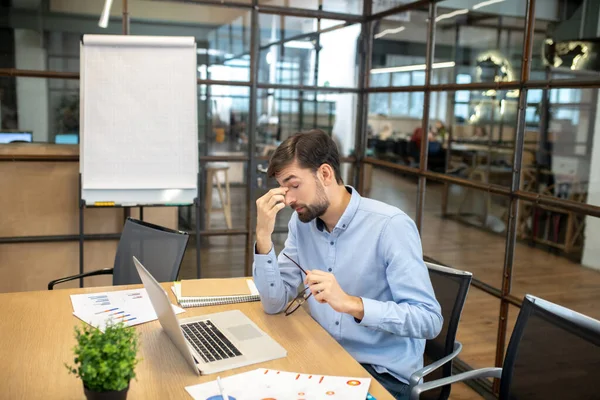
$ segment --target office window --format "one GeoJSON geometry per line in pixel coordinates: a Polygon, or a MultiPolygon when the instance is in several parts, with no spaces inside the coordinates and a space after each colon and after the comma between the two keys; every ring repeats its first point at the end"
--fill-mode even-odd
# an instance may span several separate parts
{"type": "MultiPolygon", "coordinates": [[[[391,93],[391,115],[401,115],[406,113],[409,108],[410,100],[410,93],[406,92],[401,92],[397,93],[391,93]]],[[[410,73],[393,73],[392,76],[392,86],[406,86],[410,85],[411,78],[410,73]]]]}
{"type": "Polygon", "coordinates": [[[530,104],[540,103],[542,101],[543,97],[543,90],[541,89],[531,89],[533,90],[528,90],[527,95],[527,103],[530,104]]]}
{"type": "MultiPolygon", "coordinates": [[[[469,104],[471,97],[470,91],[456,91],[454,95],[455,102],[454,109],[454,117],[457,121],[462,122],[467,121],[470,115],[469,104]]],[[[458,73],[456,78],[456,82],[460,84],[467,84],[472,82],[472,78],[470,74],[458,73]]]]}
{"type": "MultiPolygon", "coordinates": [[[[459,91],[455,92],[455,102],[458,103],[468,103],[470,99],[470,92],[468,91],[459,91]]],[[[468,74],[458,74],[457,77],[457,83],[460,84],[467,84],[471,83],[472,80],[470,75],[468,74]]]]}
{"type": "MultiPolygon", "coordinates": [[[[370,99],[369,104],[370,112],[376,114],[383,114],[387,115],[390,114],[390,95],[387,93],[374,93],[369,95],[370,99]]],[[[385,87],[389,86],[390,80],[390,74],[386,73],[380,74],[371,74],[371,86],[376,87],[385,87]]]]}
{"type": "MultiPolygon", "coordinates": [[[[409,116],[416,118],[421,118],[423,114],[424,96],[424,92],[415,92],[410,94],[411,102],[409,116]]],[[[411,86],[425,85],[425,71],[415,71],[411,73],[411,86]]]]}

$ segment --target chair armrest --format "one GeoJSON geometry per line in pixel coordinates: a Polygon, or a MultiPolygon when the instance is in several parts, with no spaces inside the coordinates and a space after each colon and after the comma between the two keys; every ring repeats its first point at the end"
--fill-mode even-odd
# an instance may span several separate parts
{"type": "Polygon", "coordinates": [[[502,373],[502,368],[483,368],[470,371],[433,381],[420,384],[411,389],[410,400],[418,400],[422,392],[438,388],[447,385],[471,379],[492,377],[496,378],[500,378],[502,373]]]}
{"type": "Polygon", "coordinates": [[[54,285],[77,279],[91,276],[104,275],[108,275],[113,274],[113,268],[106,268],[103,269],[75,275],[54,280],[48,283],[48,290],[53,290],[54,285]]]}
{"type": "Polygon", "coordinates": [[[419,370],[414,372],[410,377],[409,382],[411,387],[418,385],[423,377],[427,375],[440,367],[453,359],[462,351],[462,345],[459,341],[455,341],[454,346],[454,350],[451,354],[436,361],[426,366],[419,370]]]}

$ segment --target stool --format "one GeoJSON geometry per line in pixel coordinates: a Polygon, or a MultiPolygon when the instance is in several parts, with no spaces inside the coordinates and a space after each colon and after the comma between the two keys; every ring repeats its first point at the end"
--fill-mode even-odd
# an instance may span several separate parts
{"type": "Polygon", "coordinates": [[[228,229],[232,229],[231,214],[231,205],[230,188],[228,175],[229,165],[226,163],[207,163],[205,168],[207,173],[206,184],[206,195],[205,199],[206,217],[206,228],[209,229],[210,225],[211,213],[214,211],[223,211],[226,223],[228,229]],[[221,208],[212,208],[212,191],[214,183],[216,183],[218,193],[221,204],[221,208]],[[225,183],[225,195],[224,195],[219,175],[219,172],[223,172],[225,183]]]}

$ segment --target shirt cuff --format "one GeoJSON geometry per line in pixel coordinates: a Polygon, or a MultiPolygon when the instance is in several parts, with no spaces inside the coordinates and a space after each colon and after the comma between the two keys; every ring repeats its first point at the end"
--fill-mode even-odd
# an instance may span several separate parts
{"type": "Polygon", "coordinates": [[[361,297],[363,303],[364,311],[364,315],[362,319],[358,324],[362,326],[372,327],[376,327],[380,325],[381,319],[381,302],[367,298],[361,297]]]}
{"type": "Polygon", "coordinates": [[[255,266],[258,266],[269,269],[269,267],[274,270],[277,265],[277,257],[274,248],[272,244],[269,253],[265,254],[258,254],[256,248],[256,241],[254,247],[255,252],[254,257],[255,266]]]}

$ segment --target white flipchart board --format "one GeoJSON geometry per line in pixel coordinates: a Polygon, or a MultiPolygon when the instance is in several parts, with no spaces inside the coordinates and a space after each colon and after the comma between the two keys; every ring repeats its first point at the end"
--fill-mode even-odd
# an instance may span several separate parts
{"type": "Polygon", "coordinates": [[[117,205],[146,205],[191,204],[197,195],[198,153],[197,93],[197,57],[194,37],[169,37],[94,35],[84,35],[81,43],[80,72],[80,116],[81,126],[80,149],[81,195],[87,206],[99,202],[113,202],[117,205]]]}

